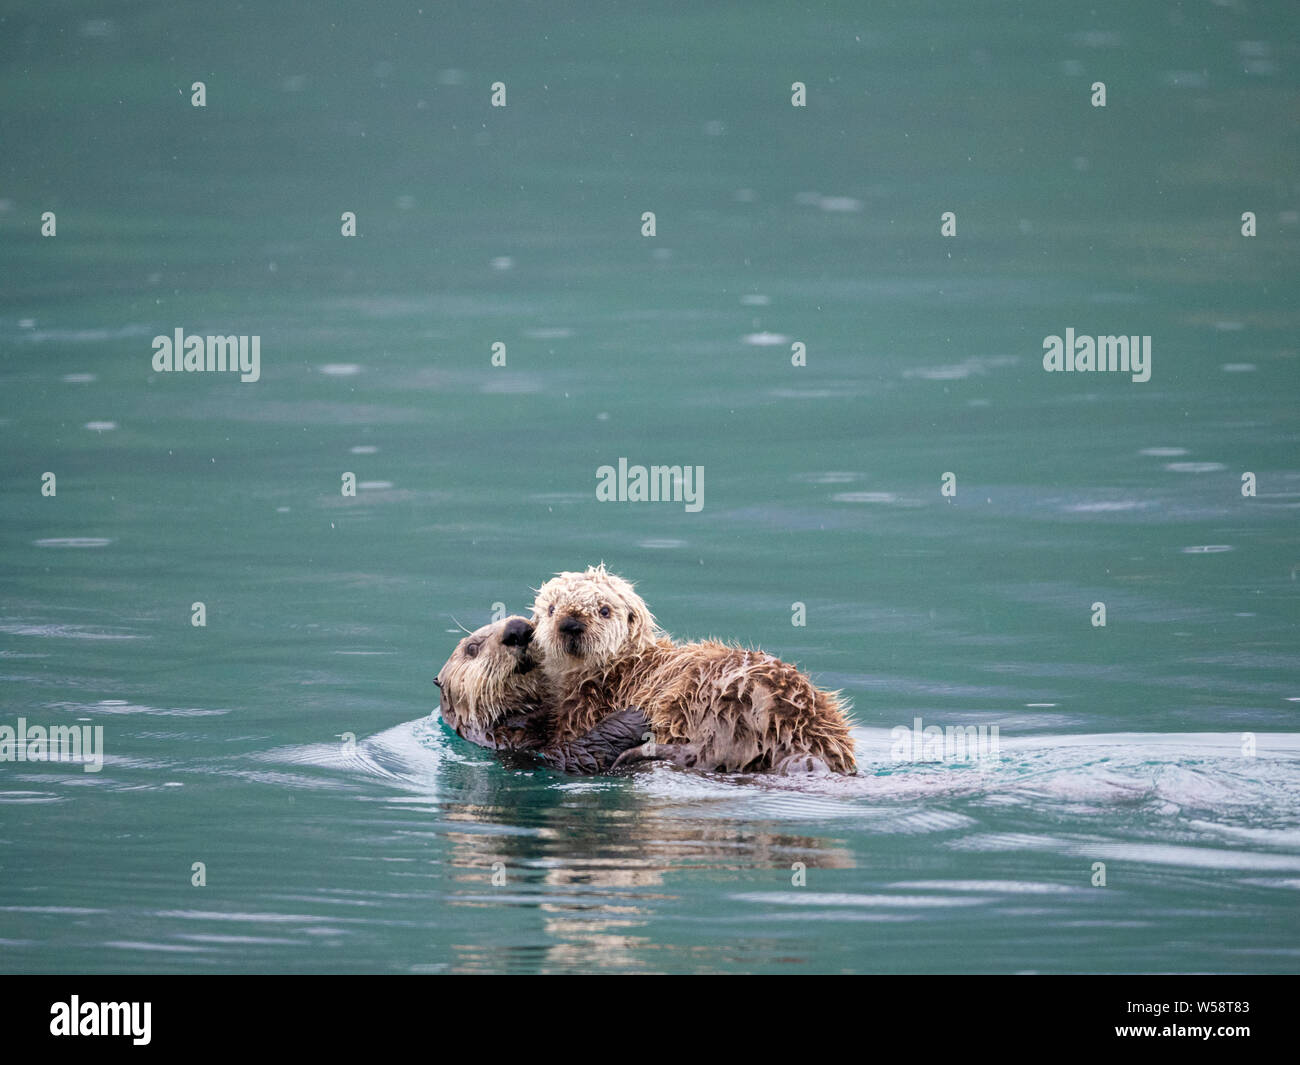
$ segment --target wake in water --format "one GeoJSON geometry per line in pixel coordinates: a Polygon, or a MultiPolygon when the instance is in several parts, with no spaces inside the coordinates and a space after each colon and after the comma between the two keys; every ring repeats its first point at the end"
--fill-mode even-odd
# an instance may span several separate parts
{"type": "Polygon", "coordinates": [[[1300,734],[1258,734],[1255,755],[1244,755],[1240,733],[1125,733],[1049,736],[1002,740],[999,752],[974,761],[947,763],[895,762],[889,730],[862,728],[853,730],[860,773],[853,777],[811,777],[696,773],[653,762],[617,776],[582,778],[565,776],[467,744],[430,717],[400,725],[359,742],[353,749],[324,745],[271,752],[272,760],[335,770],[435,796],[448,772],[524,776],[538,786],[572,790],[633,788],[659,799],[698,804],[695,813],[751,818],[783,809],[786,816],[863,816],[865,806],[924,808],[953,803],[1019,807],[1076,822],[1096,817],[1100,828],[1120,820],[1169,824],[1300,848],[1300,734]]]}
{"type": "Polygon", "coordinates": [[[317,781],[386,805],[456,844],[459,862],[486,866],[507,853],[558,878],[579,877],[587,890],[609,890],[612,905],[622,905],[629,881],[661,887],[675,871],[694,866],[780,870],[783,881],[794,863],[863,871],[865,886],[853,892],[762,889],[732,896],[733,902],[763,905],[768,920],[787,909],[801,920],[841,920],[846,912],[885,922],[947,906],[993,906],[1010,899],[1038,900],[1012,906],[1068,922],[1165,920],[1141,900],[1165,892],[1237,915],[1246,904],[1265,912],[1300,888],[1300,735],[1257,734],[1255,755],[1245,756],[1238,733],[1044,735],[1002,741],[998,755],[956,764],[895,762],[890,729],[854,729],[859,775],[850,778],[704,774],[650,762],[618,776],[570,777],[469,745],[430,716],[389,729],[345,749],[328,744],[265,752],[258,772],[317,781]],[[1116,890],[1092,895],[1108,874],[1116,890]]]}

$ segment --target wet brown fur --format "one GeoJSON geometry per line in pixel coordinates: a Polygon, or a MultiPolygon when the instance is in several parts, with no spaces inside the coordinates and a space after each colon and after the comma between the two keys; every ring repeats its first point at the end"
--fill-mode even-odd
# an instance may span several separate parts
{"type": "Polygon", "coordinates": [[[857,772],[848,718],[837,693],[822,691],[795,667],[763,652],[707,641],[676,645],[659,631],[647,607],[630,583],[606,571],[602,565],[579,573],[561,573],[539,589],[534,608],[536,636],[555,698],[555,740],[581,735],[617,708],[638,707],[650,718],[654,745],[690,744],[696,768],[728,772],[796,772],[820,769],[843,775],[857,772]],[[580,636],[567,635],[560,627],[565,618],[577,618],[586,629],[580,636]]]}

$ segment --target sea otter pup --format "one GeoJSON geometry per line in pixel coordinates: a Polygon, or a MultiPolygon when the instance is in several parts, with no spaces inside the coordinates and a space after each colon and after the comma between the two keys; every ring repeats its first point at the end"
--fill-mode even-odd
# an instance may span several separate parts
{"type": "Polygon", "coordinates": [[[645,756],[670,757],[684,765],[715,771],[856,773],[850,727],[837,695],[818,689],[800,670],[767,654],[708,641],[675,645],[658,630],[652,614],[629,582],[606,571],[603,564],[580,573],[561,573],[539,588],[534,605],[536,637],[555,699],[555,742],[566,743],[598,725],[618,707],[639,706],[649,717],[654,740],[619,757],[617,764],[645,756]]]}
{"type": "Polygon", "coordinates": [[[553,709],[547,696],[547,681],[529,647],[535,630],[531,622],[521,617],[511,617],[480,628],[461,640],[435,680],[442,693],[440,713],[457,734],[483,747],[534,754],[548,765],[567,772],[594,774],[606,770],[621,753],[641,743],[650,722],[639,710],[615,711],[581,735],[571,734],[558,743],[553,734],[553,709]]]}

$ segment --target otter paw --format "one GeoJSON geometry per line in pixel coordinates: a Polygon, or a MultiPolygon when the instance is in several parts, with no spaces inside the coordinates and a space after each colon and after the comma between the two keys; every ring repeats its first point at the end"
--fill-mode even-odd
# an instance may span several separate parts
{"type": "Polygon", "coordinates": [[[659,744],[648,742],[622,752],[609,768],[610,773],[618,769],[642,761],[667,761],[682,768],[695,768],[698,761],[698,753],[694,745],[685,743],[659,744]]]}
{"type": "Polygon", "coordinates": [[[775,774],[791,776],[797,775],[820,776],[832,775],[832,771],[827,763],[820,757],[806,753],[800,753],[787,756],[774,767],[775,774]]]}

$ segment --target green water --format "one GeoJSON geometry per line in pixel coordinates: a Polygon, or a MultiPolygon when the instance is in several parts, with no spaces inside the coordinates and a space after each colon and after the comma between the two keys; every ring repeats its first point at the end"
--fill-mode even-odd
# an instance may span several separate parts
{"type": "Polygon", "coordinates": [[[1299,17],[1293,5],[906,3],[825,6],[467,5],[111,5],[8,3],[0,32],[0,725],[103,725],[104,767],[0,761],[0,969],[23,972],[224,971],[1295,971],[1300,965],[1300,700],[1297,406],[1299,17]],[[432,678],[460,631],[527,606],[548,574],[602,560],[637,583],[669,632],[740,639],[796,662],[855,703],[861,778],[783,786],[652,769],[613,779],[575,779],[508,767],[439,726],[432,678]],[[151,341],[175,331],[261,336],[260,378],[153,371],[151,341]],[[1044,373],[1043,338],[1066,332],[1152,336],[1152,375],[1044,373]],[[628,462],[704,466],[704,505],[596,502],[596,468],[628,462]],[[896,763],[889,730],[923,723],[998,725],[1001,753],[980,765],[896,763]]]}

